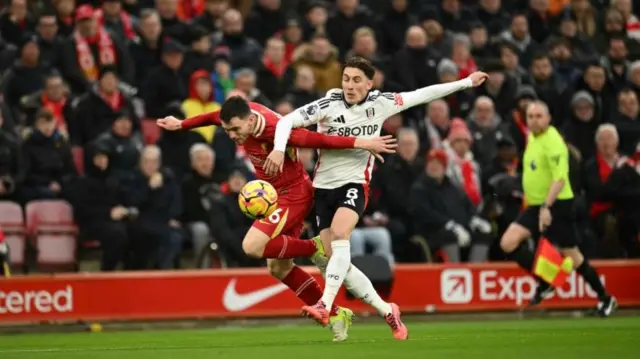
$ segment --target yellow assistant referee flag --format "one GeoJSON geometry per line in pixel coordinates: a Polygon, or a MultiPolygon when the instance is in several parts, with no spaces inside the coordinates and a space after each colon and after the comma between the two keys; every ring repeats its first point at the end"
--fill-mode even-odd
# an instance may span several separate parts
{"type": "Polygon", "coordinates": [[[541,237],[539,241],[534,264],[533,273],[548,283],[556,287],[562,286],[562,285],[573,270],[573,260],[569,257],[563,257],[559,251],[545,238],[541,237]]]}

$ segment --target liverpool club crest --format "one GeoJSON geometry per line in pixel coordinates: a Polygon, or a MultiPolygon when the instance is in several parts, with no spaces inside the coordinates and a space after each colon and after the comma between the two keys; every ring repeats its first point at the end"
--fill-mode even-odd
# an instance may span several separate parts
{"type": "Polygon", "coordinates": [[[369,120],[372,120],[374,118],[375,114],[374,108],[370,108],[366,110],[366,115],[369,120]]]}

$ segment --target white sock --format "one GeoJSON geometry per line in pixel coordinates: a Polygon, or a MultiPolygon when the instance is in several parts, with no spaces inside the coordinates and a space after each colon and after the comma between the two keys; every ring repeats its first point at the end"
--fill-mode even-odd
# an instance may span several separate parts
{"type": "Polygon", "coordinates": [[[391,305],[383,300],[376,291],[372,283],[369,279],[363,272],[353,265],[351,265],[348,271],[344,282],[345,286],[352,294],[377,310],[379,314],[383,316],[392,313],[391,305]]]}
{"type": "Polygon", "coordinates": [[[339,290],[343,283],[350,265],[351,263],[350,248],[350,244],[348,240],[334,240],[331,245],[332,251],[332,255],[328,263],[326,271],[325,288],[321,299],[325,304],[327,309],[331,308],[339,290]]]}

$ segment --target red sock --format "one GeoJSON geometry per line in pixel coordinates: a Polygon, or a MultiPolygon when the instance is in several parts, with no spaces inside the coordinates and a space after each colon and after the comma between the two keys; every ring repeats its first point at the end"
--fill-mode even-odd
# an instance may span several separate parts
{"type": "MultiPolygon", "coordinates": [[[[303,301],[307,305],[315,305],[321,298],[323,293],[320,287],[313,277],[301,268],[297,266],[294,266],[290,273],[281,281],[286,285],[295,293],[297,297],[303,301]]],[[[337,314],[338,308],[335,303],[331,309],[331,316],[337,314]]]]}
{"type": "Polygon", "coordinates": [[[310,240],[304,240],[284,235],[279,235],[267,242],[263,254],[263,258],[271,258],[284,259],[302,257],[310,257],[315,253],[317,249],[314,241],[310,240]]]}

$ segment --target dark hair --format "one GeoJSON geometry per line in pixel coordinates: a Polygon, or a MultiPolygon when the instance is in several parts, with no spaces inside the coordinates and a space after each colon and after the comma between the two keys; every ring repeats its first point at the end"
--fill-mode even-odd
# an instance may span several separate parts
{"type": "Polygon", "coordinates": [[[504,41],[500,43],[500,48],[499,46],[500,53],[504,50],[506,49],[510,51],[515,54],[515,55],[520,56],[520,52],[517,46],[511,42],[509,41],[504,41]]]}
{"type": "Polygon", "coordinates": [[[366,59],[361,57],[356,56],[346,61],[343,67],[343,70],[348,67],[360,69],[370,81],[375,77],[375,68],[370,61],[366,59]]]}
{"type": "Polygon", "coordinates": [[[235,117],[243,119],[249,116],[251,112],[248,102],[239,96],[232,96],[224,102],[221,108],[220,113],[220,118],[224,123],[228,123],[235,117]]]}
{"type": "Polygon", "coordinates": [[[532,63],[535,61],[546,59],[550,61],[550,57],[547,53],[541,52],[537,52],[539,53],[535,53],[533,59],[532,58],[532,63]]]}
{"type": "Polygon", "coordinates": [[[515,18],[519,17],[523,17],[527,20],[528,20],[527,13],[525,12],[514,12],[516,13],[512,14],[511,18],[512,20],[511,22],[512,24],[515,19],[515,18]]]}
{"type": "Polygon", "coordinates": [[[52,112],[50,110],[43,108],[42,108],[37,112],[36,117],[36,122],[40,120],[45,120],[46,122],[50,122],[54,120],[54,116],[52,112]]]}
{"type": "Polygon", "coordinates": [[[611,44],[615,41],[622,41],[625,45],[626,47],[626,42],[624,37],[620,35],[614,35],[609,38],[608,45],[611,46],[611,44]]]}

